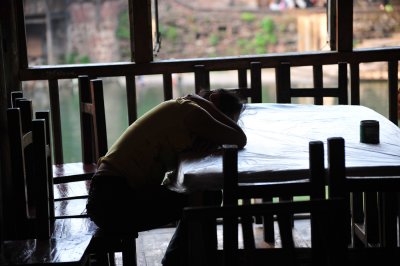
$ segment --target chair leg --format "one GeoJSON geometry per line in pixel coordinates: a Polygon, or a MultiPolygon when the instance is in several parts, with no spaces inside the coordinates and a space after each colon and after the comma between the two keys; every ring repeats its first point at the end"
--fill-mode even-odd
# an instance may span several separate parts
{"type": "MultiPolygon", "coordinates": [[[[271,215],[264,215],[263,218],[264,236],[264,241],[268,243],[274,243],[275,241],[274,222],[274,217],[271,215]]],[[[272,197],[265,197],[264,199],[263,197],[263,202],[272,202],[272,197]]]]}
{"type": "Polygon", "coordinates": [[[136,237],[125,237],[127,238],[122,238],[122,258],[123,266],[137,266],[136,249],[136,237]]]}
{"type": "Polygon", "coordinates": [[[96,252],[95,257],[95,265],[102,266],[110,266],[110,263],[109,258],[107,253],[103,252],[96,252]]]}
{"type": "Polygon", "coordinates": [[[115,260],[115,253],[113,252],[109,252],[108,254],[109,266],[114,266],[116,265],[115,260]]]}

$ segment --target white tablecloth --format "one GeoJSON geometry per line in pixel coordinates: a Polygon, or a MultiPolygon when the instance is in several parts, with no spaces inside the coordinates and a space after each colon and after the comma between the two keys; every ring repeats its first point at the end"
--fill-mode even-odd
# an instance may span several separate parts
{"type": "MultiPolygon", "coordinates": [[[[239,121],[247,136],[248,142],[244,149],[239,151],[238,160],[239,181],[247,183],[287,181],[308,178],[309,156],[308,146],[310,141],[319,140],[325,143],[328,137],[343,137],[345,141],[346,167],[361,167],[356,175],[368,175],[367,167],[382,166],[400,166],[400,129],[386,118],[371,109],[362,106],[340,105],[325,106],[315,105],[281,104],[263,104],[248,104],[239,121]],[[380,126],[380,144],[368,144],[360,143],[360,120],[379,120],[380,126]]],[[[176,178],[170,181],[171,189],[181,192],[222,189],[222,153],[219,151],[208,155],[194,154],[186,154],[182,156],[176,178]]],[[[325,154],[327,149],[325,144],[325,154]]]]}

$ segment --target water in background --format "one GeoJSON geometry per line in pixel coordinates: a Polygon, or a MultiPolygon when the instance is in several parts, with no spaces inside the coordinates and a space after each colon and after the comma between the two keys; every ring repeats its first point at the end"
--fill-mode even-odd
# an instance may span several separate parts
{"type": "MultiPolygon", "coordinates": [[[[61,116],[62,126],[62,136],[65,162],[74,162],[81,161],[81,144],[77,80],[61,80],[59,84],[61,116]]],[[[103,78],[106,118],[108,137],[107,137],[109,147],[115,141],[128,126],[127,103],[124,79],[118,78],[103,78]]],[[[137,80],[138,117],[142,115],[147,111],[163,101],[162,77],[151,78],[147,79],[143,77],[137,80]]],[[[362,81],[360,85],[361,89],[361,104],[371,108],[388,118],[388,93],[386,81],[362,81]]],[[[24,92],[27,97],[33,99],[34,110],[45,109],[49,109],[49,101],[47,83],[39,84],[42,81],[36,81],[36,83],[24,82],[24,92]]],[[[174,77],[174,85],[173,98],[194,92],[193,74],[185,74],[185,75],[174,77]]],[[[274,81],[267,78],[263,82],[263,102],[276,102],[274,81]]],[[[217,80],[212,85],[212,89],[223,87],[230,88],[237,86],[224,78],[219,79],[211,76],[211,80],[217,80]]],[[[299,82],[296,87],[311,87],[308,83],[299,82]]],[[[305,99],[300,103],[312,103],[312,99],[305,99]]],[[[295,99],[293,102],[298,103],[295,99]]]]}

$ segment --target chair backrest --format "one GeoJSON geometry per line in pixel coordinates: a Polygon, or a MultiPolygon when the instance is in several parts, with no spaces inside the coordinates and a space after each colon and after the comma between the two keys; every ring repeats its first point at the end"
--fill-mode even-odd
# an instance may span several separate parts
{"type": "Polygon", "coordinates": [[[51,219],[53,204],[52,198],[49,192],[52,188],[52,175],[49,176],[49,168],[48,164],[49,156],[49,147],[46,142],[46,121],[43,119],[32,119],[32,104],[30,100],[20,100],[15,103],[18,108],[11,108],[7,109],[7,114],[10,148],[11,168],[12,173],[11,180],[11,190],[7,197],[7,203],[8,214],[13,214],[6,218],[12,220],[14,233],[10,233],[12,238],[25,238],[29,237],[40,238],[46,238],[50,237],[51,219]]]}
{"type": "Polygon", "coordinates": [[[90,80],[88,76],[78,76],[79,88],[79,92],[81,127],[82,159],[84,164],[88,164],[97,163],[97,161],[101,156],[105,155],[108,149],[106,124],[103,89],[103,83],[101,79],[96,79],[90,80]]]}
{"type": "Polygon", "coordinates": [[[400,165],[391,167],[381,167],[371,168],[369,172],[371,176],[352,176],[350,170],[355,170],[346,168],[345,153],[345,140],[340,137],[328,138],[328,175],[329,197],[344,197],[348,203],[346,211],[347,233],[348,241],[356,245],[388,247],[397,247],[399,239],[398,218],[398,201],[397,196],[400,191],[400,165]],[[355,233],[351,235],[351,227],[355,233]]]}
{"type": "MultiPolygon", "coordinates": [[[[184,218],[188,226],[188,240],[189,265],[223,265],[227,266],[244,265],[304,265],[301,263],[310,262],[306,265],[342,265],[346,257],[346,243],[342,229],[336,221],[343,213],[344,203],[342,199],[300,201],[294,202],[265,203],[250,205],[233,206],[235,205],[200,207],[190,207],[184,209],[184,218]],[[210,245],[204,242],[204,236],[211,232],[205,230],[207,225],[213,222],[218,218],[238,220],[242,216],[277,215],[282,242],[281,248],[238,248],[238,241],[234,241],[223,234],[223,250],[215,249],[210,250],[210,245]],[[297,213],[311,213],[320,217],[321,224],[312,239],[311,248],[297,248],[294,243],[292,231],[292,223],[286,218],[297,213]]],[[[228,228],[223,223],[223,232],[228,228]]]]}
{"type": "Polygon", "coordinates": [[[21,91],[12,91],[11,94],[11,107],[15,107],[16,105],[16,99],[17,99],[23,98],[23,92],[21,91]]]}
{"type": "Polygon", "coordinates": [[[348,104],[348,92],[347,85],[348,81],[347,74],[347,63],[341,62],[338,63],[338,86],[334,88],[324,88],[323,81],[323,65],[313,65],[313,88],[293,88],[291,82],[291,64],[287,62],[282,62],[276,69],[276,91],[277,103],[291,103],[292,98],[306,97],[310,97],[314,98],[314,104],[322,105],[324,97],[332,97],[337,98],[339,104],[348,104]]]}
{"type": "MultiPolygon", "coordinates": [[[[232,88],[231,90],[239,92],[238,93],[244,101],[249,102],[249,98],[252,103],[262,103],[262,90],[261,67],[261,62],[250,62],[250,70],[251,84],[248,88],[247,81],[247,69],[242,69],[238,70],[238,78],[239,84],[238,88],[232,88]]],[[[194,70],[195,82],[195,90],[197,94],[201,89],[210,90],[210,77],[209,72],[204,65],[196,65],[194,70]]]]}
{"type": "MultiPolygon", "coordinates": [[[[238,205],[238,199],[263,198],[267,195],[271,197],[287,197],[307,195],[312,199],[325,199],[325,178],[324,155],[324,147],[322,141],[311,141],[309,144],[309,150],[310,174],[305,179],[293,182],[278,182],[250,185],[241,185],[239,180],[237,164],[238,160],[238,150],[236,145],[224,145],[223,166],[224,181],[223,188],[224,194],[223,198],[224,204],[234,205],[238,205]]],[[[249,228],[248,218],[243,217],[242,221],[244,244],[249,247],[254,247],[254,240],[251,235],[247,233],[250,229],[249,228]]],[[[233,221],[227,220],[223,222],[231,223],[233,225],[227,225],[228,230],[226,230],[226,238],[232,238],[227,242],[237,241],[237,230],[236,232],[237,223],[234,224],[233,221]]],[[[264,230],[268,230],[273,232],[273,222],[264,222],[264,230]]],[[[318,223],[318,220],[311,216],[311,223],[318,223]]],[[[311,227],[315,229],[318,225],[311,227]]],[[[269,218],[264,216],[264,220],[269,218]]]]}

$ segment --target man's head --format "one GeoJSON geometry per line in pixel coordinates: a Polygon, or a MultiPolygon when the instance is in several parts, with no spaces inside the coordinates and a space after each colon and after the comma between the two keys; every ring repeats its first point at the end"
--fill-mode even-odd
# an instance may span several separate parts
{"type": "Polygon", "coordinates": [[[222,89],[210,90],[200,90],[199,95],[206,99],[210,101],[223,113],[235,121],[237,121],[244,107],[240,97],[235,92],[220,88],[222,89]]]}

